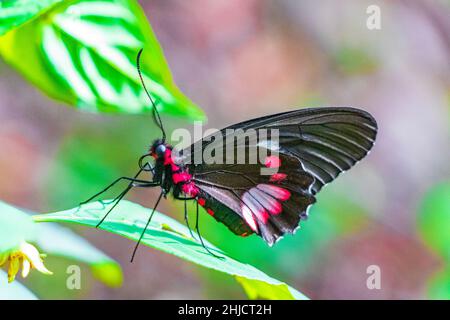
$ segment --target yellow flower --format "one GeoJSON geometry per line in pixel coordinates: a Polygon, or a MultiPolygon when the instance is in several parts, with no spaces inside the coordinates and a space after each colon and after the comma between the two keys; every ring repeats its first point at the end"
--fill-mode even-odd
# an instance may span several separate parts
{"type": "Polygon", "coordinates": [[[32,268],[34,268],[42,273],[50,275],[53,273],[47,269],[43,263],[42,256],[36,248],[32,245],[26,242],[22,242],[17,250],[13,250],[7,253],[2,256],[0,254],[0,267],[4,265],[9,261],[8,276],[8,282],[12,282],[19,270],[22,265],[22,277],[25,278],[29,273],[32,268]]]}

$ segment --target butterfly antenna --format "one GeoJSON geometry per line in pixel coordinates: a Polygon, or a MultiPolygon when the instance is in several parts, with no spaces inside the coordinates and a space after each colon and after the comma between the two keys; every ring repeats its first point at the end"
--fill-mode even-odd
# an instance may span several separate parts
{"type": "Polygon", "coordinates": [[[166,138],[166,134],[164,129],[163,126],[160,115],[156,107],[156,105],[153,99],[147,89],[141,72],[140,63],[140,58],[143,51],[141,48],[137,55],[137,69],[141,83],[143,87],[145,92],[152,104],[153,116],[155,122],[160,129],[162,133],[162,139],[164,142],[166,138]]]}

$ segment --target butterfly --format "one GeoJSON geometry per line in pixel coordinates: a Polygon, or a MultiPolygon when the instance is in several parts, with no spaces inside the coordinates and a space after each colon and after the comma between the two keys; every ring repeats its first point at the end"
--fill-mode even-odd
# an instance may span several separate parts
{"type": "MultiPolygon", "coordinates": [[[[377,122],[368,112],[353,108],[328,107],[299,109],[258,118],[232,125],[204,138],[187,148],[177,151],[168,143],[161,119],[153,99],[147,90],[140,71],[139,62],[141,50],[137,57],[138,72],[144,89],[153,105],[153,118],[162,133],[162,138],[155,140],[147,152],[139,160],[140,171],[133,178],[122,177],[86,202],[91,200],[122,179],[130,182],[129,186],[116,198],[116,202],[105,217],[99,222],[98,227],[114,207],[132,187],[160,187],[161,191],[145,229],[142,233],[141,239],[162,197],[171,194],[174,198],[185,202],[185,220],[189,227],[186,201],[196,201],[197,207],[196,231],[202,244],[208,252],[214,255],[203,243],[198,224],[198,207],[203,207],[208,214],[228,227],[230,231],[239,236],[258,235],[270,246],[287,234],[293,234],[299,226],[300,221],[308,218],[308,210],[316,201],[315,195],[326,185],[366,156],[373,146],[377,135],[377,122]],[[247,160],[253,155],[263,155],[263,158],[253,162],[205,161],[199,155],[208,150],[220,151],[234,155],[244,155],[247,160]],[[251,132],[262,139],[226,139],[239,130],[243,132],[251,132]],[[144,171],[152,173],[152,180],[142,180],[137,177],[144,171]],[[267,135],[267,131],[276,132],[276,143],[272,144],[267,135]],[[265,170],[270,173],[261,174],[265,170]]],[[[217,157],[221,160],[227,160],[227,154],[217,157]]],[[[133,258],[139,243],[139,240],[133,253],[133,258]]]]}

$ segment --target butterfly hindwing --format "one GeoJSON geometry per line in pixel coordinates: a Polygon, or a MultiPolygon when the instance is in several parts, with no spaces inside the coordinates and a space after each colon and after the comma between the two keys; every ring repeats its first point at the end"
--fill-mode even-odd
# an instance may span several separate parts
{"type": "Polygon", "coordinates": [[[220,222],[224,224],[235,234],[241,236],[247,236],[253,233],[253,231],[247,223],[243,220],[239,214],[240,210],[239,204],[234,195],[231,191],[224,189],[220,189],[207,185],[200,185],[199,183],[198,204],[205,208],[206,212],[220,222]]]}
{"type": "Polygon", "coordinates": [[[277,161],[279,165],[277,173],[270,175],[261,175],[261,169],[266,166],[260,164],[248,165],[210,165],[191,167],[193,171],[193,180],[200,191],[200,203],[207,211],[212,216],[229,227],[235,233],[239,235],[247,235],[254,232],[260,235],[267,243],[272,244],[285,233],[293,233],[297,227],[302,216],[306,217],[307,207],[315,201],[310,189],[314,181],[313,177],[308,173],[302,170],[298,160],[287,155],[279,154],[277,161]],[[229,223],[232,215],[234,222],[229,223]]]}

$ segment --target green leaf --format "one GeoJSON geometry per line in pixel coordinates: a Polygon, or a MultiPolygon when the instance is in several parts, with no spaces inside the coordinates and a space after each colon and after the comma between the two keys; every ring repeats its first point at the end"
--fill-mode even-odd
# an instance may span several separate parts
{"type": "Polygon", "coordinates": [[[236,279],[243,287],[250,299],[260,299],[283,300],[290,300],[294,299],[299,300],[304,300],[308,299],[308,298],[296,290],[284,283],[280,284],[270,284],[266,282],[259,280],[255,280],[242,277],[236,275],[236,279]]]}
{"type": "MultiPolygon", "coordinates": [[[[40,225],[33,223],[32,217],[28,214],[18,209],[0,201],[0,254],[4,253],[19,247],[20,243],[24,241],[36,244],[40,248],[42,252],[51,255],[61,256],[88,264],[91,268],[94,275],[101,281],[110,286],[117,287],[122,283],[122,274],[120,266],[116,262],[94,247],[85,240],[66,228],[56,225],[40,225]]],[[[50,270],[52,266],[48,266],[50,270]]]]}
{"type": "MultiPolygon", "coordinates": [[[[217,258],[208,253],[199,243],[190,237],[189,230],[182,224],[160,213],[156,212],[142,240],[143,244],[171,254],[204,267],[232,275],[243,285],[250,298],[279,299],[306,299],[306,297],[284,283],[272,278],[250,265],[239,262],[227,256],[220,250],[205,240],[205,244],[217,255],[221,255],[222,259],[217,258]]],[[[139,239],[141,232],[145,225],[151,211],[137,204],[127,201],[121,201],[111,214],[101,225],[101,229],[114,233],[135,241],[139,239]]],[[[38,222],[66,222],[95,227],[111,206],[95,202],[83,206],[79,208],[48,214],[34,216],[34,220],[38,222]]]]}
{"type": "Polygon", "coordinates": [[[161,48],[139,4],[134,0],[113,0],[79,1],[66,1],[53,7],[37,18],[7,33],[0,38],[0,53],[7,62],[19,70],[25,77],[50,96],[84,110],[96,112],[142,113],[150,111],[152,107],[140,83],[136,68],[136,55],[140,49],[145,48],[141,60],[141,67],[147,87],[158,104],[158,109],[162,112],[198,120],[203,120],[204,113],[180,91],[175,84],[161,48]]]}
{"type": "Polygon", "coordinates": [[[39,15],[50,8],[55,4],[60,2],[63,0],[11,0],[0,2],[0,36],[11,30],[17,27],[39,15]]]}
{"type": "Polygon", "coordinates": [[[37,298],[33,293],[22,284],[20,282],[16,281],[8,284],[7,274],[0,269],[0,300],[36,300],[37,298]]]}
{"type": "Polygon", "coordinates": [[[450,183],[446,182],[435,186],[426,194],[419,210],[418,223],[419,230],[426,244],[445,259],[447,263],[450,263],[450,198],[450,183]]]}

